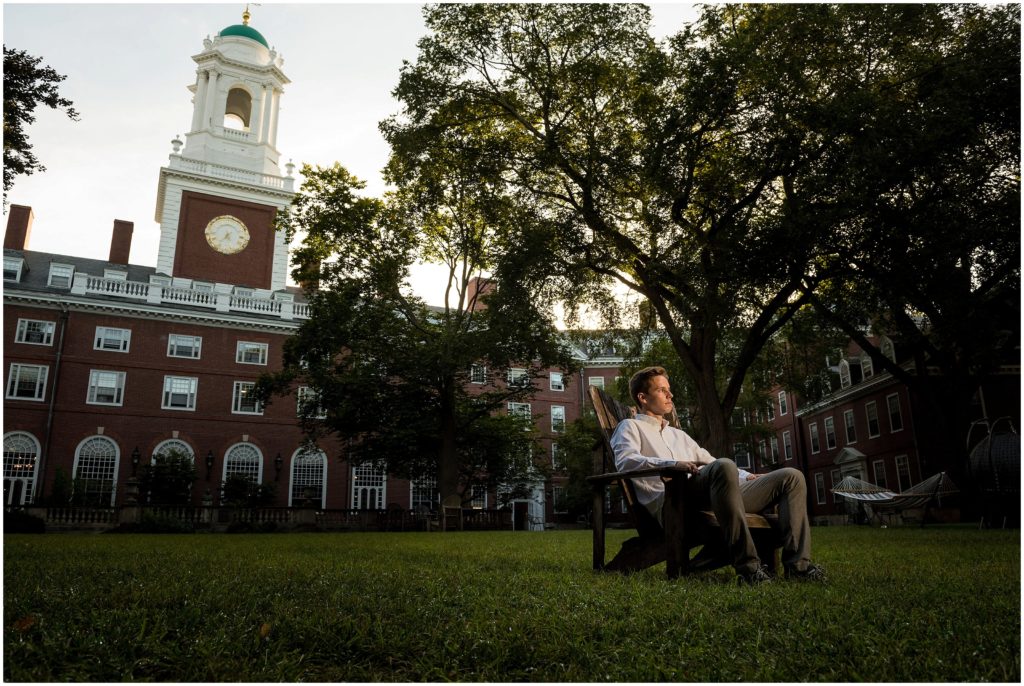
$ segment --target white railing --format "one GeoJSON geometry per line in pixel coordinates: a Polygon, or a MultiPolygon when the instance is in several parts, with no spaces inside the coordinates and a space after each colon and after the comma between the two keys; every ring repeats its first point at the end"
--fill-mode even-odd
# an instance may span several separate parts
{"type": "Polygon", "coordinates": [[[154,304],[167,303],[209,308],[221,311],[232,311],[274,316],[283,319],[309,319],[309,303],[297,303],[289,299],[277,300],[271,297],[246,296],[198,289],[92,276],[79,272],[75,276],[71,292],[78,295],[93,294],[138,299],[154,304]]]}
{"type": "Polygon", "coordinates": [[[245,296],[231,295],[229,303],[230,310],[234,310],[264,314],[269,314],[280,315],[282,310],[282,302],[250,296],[245,296]]]}
{"type": "Polygon", "coordinates": [[[186,304],[211,307],[216,307],[216,295],[213,291],[199,290],[188,288],[164,286],[162,289],[162,301],[180,304],[186,304]]]}
{"type": "Polygon", "coordinates": [[[149,284],[141,282],[129,281],[125,280],[92,276],[87,276],[86,283],[86,292],[113,295],[121,295],[127,297],[132,297],[147,298],[149,290],[149,284]]]}
{"type": "Polygon", "coordinates": [[[214,177],[221,178],[288,191],[293,190],[294,179],[273,174],[264,173],[177,156],[172,156],[170,167],[214,177]]]}

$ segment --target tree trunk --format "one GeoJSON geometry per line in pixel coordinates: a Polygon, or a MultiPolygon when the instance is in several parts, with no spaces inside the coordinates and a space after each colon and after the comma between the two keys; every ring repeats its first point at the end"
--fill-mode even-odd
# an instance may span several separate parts
{"type": "Polygon", "coordinates": [[[440,452],[438,456],[438,489],[442,501],[452,495],[459,495],[458,489],[459,479],[459,467],[456,449],[455,392],[453,383],[447,383],[441,388],[440,417],[440,452]]]}

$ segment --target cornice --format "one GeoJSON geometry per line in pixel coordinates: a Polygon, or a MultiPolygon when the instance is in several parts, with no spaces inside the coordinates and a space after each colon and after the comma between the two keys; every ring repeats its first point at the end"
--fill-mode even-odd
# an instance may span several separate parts
{"type": "Polygon", "coordinates": [[[245,191],[256,192],[264,196],[272,196],[277,198],[289,205],[296,194],[292,191],[287,191],[257,184],[251,184],[239,181],[196,173],[185,170],[178,170],[167,167],[161,167],[160,171],[161,177],[171,177],[193,181],[198,181],[206,185],[245,191]]]}
{"type": "Polygon", "coordinates": [[[191,57],[196,62],[201,70],[206,63],[214,61],[246,71],[257,72],[263,74],[271,74],[283,85],[290,84],[290,81],[276,65],[256,65],[239,61],[228,57],[216,50],[208,51],[191,57]]]}

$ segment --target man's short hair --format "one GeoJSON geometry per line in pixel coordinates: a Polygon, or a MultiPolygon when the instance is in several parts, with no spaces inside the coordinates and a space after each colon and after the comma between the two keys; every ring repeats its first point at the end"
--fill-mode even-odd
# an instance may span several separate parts
{"type": "Polygon", "coordinates": [[[637,406],[640,407],[639,394],[649,392],[649,384],[651,379],[656,376],[664,376],[667,378],[666,370],[662,367],[658,366],[652,366],[640,370],[633,374],[629,382],[629,388],[630,394],[637,406]]]}

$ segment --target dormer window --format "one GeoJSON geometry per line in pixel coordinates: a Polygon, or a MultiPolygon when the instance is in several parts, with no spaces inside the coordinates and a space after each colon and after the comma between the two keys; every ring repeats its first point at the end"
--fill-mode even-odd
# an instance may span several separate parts
{"type": "Polygon", "coordinates": [[[848,361],[844,359],[839,364],[839,371],[841,386],[841,388],[848,388],[851,384],[851,378],[850,365],[848,361]]]}
{"type": "Polygon", "coordinates": [[[126,281],[127,279],[127,272],[122,270],[110,269],[104,269],[104,278],[113,280],[126,281]]]}
{"type": "Polygon", "coordinates": [[[228,94],[224,119],[223,126],[235,130],[248,131],[250,126],[250,121],[252,106],[252,99],[248,92],[240,88],[232,88],[228,94]]]}
{"type": "Polygon", "coordinates": [[[3,277],[4,281],[20,281],[21,273],[23,268],[24,262],[23,258],[17,257],[4,257],[3,277]]]}
{"type": "Polygon", "coordinates": [[[70,288],[71,286],[74,274],[74,266],[65,264],[51,263],[49,273],[47,285],[56,288],[70,288]]]}
{"type": "Polygon", "coordinates": [[[887,337],[882,337],[880,343],[880,350],[885,357],[894,362],[896,361],[893,341],[887,337]]]}
{"type": "Polygon", "coordinates": [[[864,354],[861,358],[862,379],[867,379],[873,377],[873,362],[871,358],[868,354],[864,354]]]}

